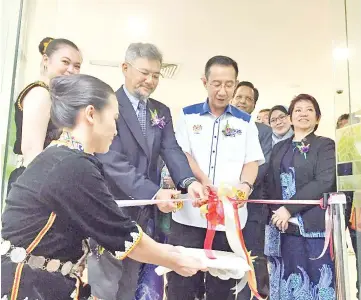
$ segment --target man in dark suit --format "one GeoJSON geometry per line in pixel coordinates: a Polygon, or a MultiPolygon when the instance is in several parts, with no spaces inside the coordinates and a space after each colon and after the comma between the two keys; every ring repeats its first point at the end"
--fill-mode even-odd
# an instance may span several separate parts
{"type": "MultiPolygon", "coordinates": [[[[254,263],[258,289],[259,293],[264,297],[268,296],[269,288],[269,280],[267,266],[267,261],[264,255],[265,227],[268,214],[266,205],[249,203],[247,207],[248,211],[248,217],[246,225],[243,231],[245,242],[248,250],[252,251],[252,255],[257,257],[254,263]]],[[[265,159],[265,163],[259,167],[257,178],[254,185],[254,190],[248,199],[264,199],[265,176],[266,177],[272,150],[272,129],[268,126],[264,124],[256,122],[259,134],[259,139],[265,159]]],[[[258,91],[251,82],[243,81],[237,85],[232,102],[236,107],[250,114],[254,111],[259,95],[258,91]]],[[[251,294],[247,286],[241,293],[245,298],[247,294],[251,294]]]]}
{"type": "MultiPolygon", "coordinates": [[[[107,154],[98,156],[104,166],[105,174],[110,190],[117,199],[170,199],[179,194],[179,191],[159,188],[160,176],[158,163],[160,155],[168,168],[177,189],[189,194],[193,199],[204,198],[203,187],[195,178],[189,166],[187,158],[179,146],[175,138],[170,109],[165,105],[149,97],[158,85],[161,75],[162,55],[155,45],[150,44],[136,43],[130,45],[126,52],[125,61],[122,65],[122,70],[125,77],[125,83],[116,93],[119,104],[119,118],[117,122],[117,134],[107,154]]],[[[128,259],[121,262],[117,262],[120,266],[122,274],[117,287],[118,291],[115,300],[133,300],[137,285],[140,264],[128,259]]],[[[138,222],[148,234],[152,236],[154,229],[154,222],[155,206],[147,206],[143,207],[133,207],[124,209],[125,213],[138,222]]],[[[163,204],[158,204],[158,209],[163,212],[168,213],[176,209],[175,203],[170,202],[163,204]]],[[[108,294],[106,300],[111,300],[108,294]]]]}

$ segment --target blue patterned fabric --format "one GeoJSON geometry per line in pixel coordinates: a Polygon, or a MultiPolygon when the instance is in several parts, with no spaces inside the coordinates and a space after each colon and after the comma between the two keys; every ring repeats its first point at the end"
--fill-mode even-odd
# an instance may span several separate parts
{"type": "MultiPolygon", "coordinates": [[[[323,257],[317,260],[309,259],[317,257],[321,254],[324,244],[325,232],[315,232],[309,233],[305,232],[301,215],[297,213],[296,217],[298,221],[300,235],[294,235],[280,232],[273,224],[266,226],[265,249],[265,255],[268,255],[270,266],[270,299],[275,300],[332,300],[336,299],[334,287],[334,264],[331,259],[329,250],[326,252],[323,257]]],[[[296,174],[293,161],[295,145],[293,143],[282,159],[280,169],[280,178],[283,200],[291,199],[296,193],[296,174]]]]}
{"type": "MultiPolygon", "coordinates": [[[[142,264],[141,269],[140,267],[137,289],[135,295],[134,300],[163,300],[164,285],[164,281],[163,276],[158,276],[155,272],[156,265],[148,264],[142,264]]],[[[147,227],[145,231],[149,236],[154,236],[155,225],[154,220],[150,219],[148,222],[147,227]]],[[[158,242],[164,243],[166,240],[159,240],[158,236],[158,242]]]]}
{"type": "Polygon", "coordinates": [[[145,137],[146,133],[146,104],[143,100],[139,100],[138,108],[139,112],[137,116],[141,127],[142,132],[145,137]]]}
{"type": "Polygon", "coordinates": [[[282,188],[282,196],[284,200],[286,199],[290,199],[295,195],[296,191],[296,182],[295,171],[294,167],[289,167],[287,171],[282,172],[280,175],[280,180],[282,188]]]}
{"type": "Polygon", "coordinates": [[[322,258],[316,260],[311,260],[308,258],[318,256],[323,246],[324,239],[320,238],[307,238],[300,236],[295,236],[284,234],[282,236],[282,257],[269,257],[270,287],[270,299],[275,300],[335,300],[336,296],[334,286],[334,266],[328,251],[322,258]]]}
{"type": "Polygon", "coordinates": [[[148,264],[143,264],[140,270],[137,289],[134,300],[163,300],[163,293],[164,283],[163,276],[158,276],[155,272],[156,265],[148,264]]]}
{"type": "Polygon", "coordinates": [[[280,257],[281,255],[281,233],[274,225],[270,224],[271,225],[266,225],[265,232],[265,245],[264,254],[267,256],[275,256],[280,257]]]}
{"type": "Polygon", "coordinates": [[[306,232],[304,228],[304,223],[301,215],[299,214],[296,215],[299,225],[300,234],[305,237],[316,238],[325,237],[325,232],[306,232]]]}

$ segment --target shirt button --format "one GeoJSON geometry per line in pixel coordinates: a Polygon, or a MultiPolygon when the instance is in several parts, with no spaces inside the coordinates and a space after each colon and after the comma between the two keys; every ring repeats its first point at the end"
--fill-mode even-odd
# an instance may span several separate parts
{"type": "Polygon", "coordinates": [[[217,136],[214,136],[214,138],[217,138],[217,136]]]}
{"type": "Polygon", "coordinates": [[[215,167],[211,166],[211,170],[212,169],[215,167]]]}
{"type": "Polygon", "coordinates": [[[214,122],[218,124],[218,121],[214,122]]]}
{"type": "Polygon", "coordinates": [[[215,150],[211,151],[214,153],[215,153],[215,150]]]}

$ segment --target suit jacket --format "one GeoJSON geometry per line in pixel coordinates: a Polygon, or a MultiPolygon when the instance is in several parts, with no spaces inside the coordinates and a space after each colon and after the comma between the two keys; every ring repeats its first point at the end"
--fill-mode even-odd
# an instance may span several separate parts
{"type": "MultiPolygon", "coordinates": [[[[259,134],[259,139],[260,143],[265,159],[265,163],[259,166],[258,173],[254,186],[254,190],[249,198],[252,199],[264,199],[265,197],[264,193],[265,185],[266,175],[268,171],[270,158],[272,151],[272,129],[268,126],[264,124],[256,122],[259,134]]],[[[250,203],[247,205],[248,213],[248,221],[256,221],[260,223],[266,223],[268,214],[268,211],[266,205],[256,204],[250,203]]]]}
{"type": "MultiPolygon", "coordinates": [[[[173,180],[177,186],[186,178],[194,176],[189,166],[187,158],[177,143],[174,133],[171,114],[169,108],[165,105],[151,98],[147,100],[147,134],[146,139],[143,134],[135,111],[129,99],[125,93],[122,86],[116,93],[117,98],[119,105],[119,117],[117,121],[117,136],[115,137],[108,153],[97,156],[104,165],[105,177],[108,182],[111,191],[117,199],[151,199],[159,189],[160,177],[158,162],[160,155],[168,168],[173,180]],[[150,110],[156,110],[159,117],[164,117],[166,125],[162,130],[157,126],[152,126],[151,121],[150,110]]],[[[127,209],[128,213],[131,217],[136,218],[140,208],[135,209],[127,209]]]]}
{"type": "MultiPolygon", "coordinates": [[[[335,144],[333,140],[325,137],[316,136],[313,132],[303,139],[305,144],[311,144],[306,158],[299,153],[295,153],[293,160],[296,177],[296,193],[290,200],[317,200],[323,198],[323,193],[336,192],[336,171],[335,144]]],[[[267,189],[268,199],[282,199],[282,191],[280,179],[280,167],[282,159],[292,143],[292,137],[275,145],[271,154],[270,167],[267,179],[267,189]]],[[[296,213],[300,213],[303,219],[305,232],[325,231],[324,215],[325,211],[318,206],[312,205],[284,205],[293,217],[296,213]]],[[[278,209],[281,205],[269,205],[272,210],[278,209]]]]}

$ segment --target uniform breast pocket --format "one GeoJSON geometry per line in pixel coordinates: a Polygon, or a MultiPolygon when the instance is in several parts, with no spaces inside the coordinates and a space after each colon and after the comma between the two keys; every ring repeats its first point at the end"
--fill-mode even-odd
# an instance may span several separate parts
{"type": "Polygon", "coordinates": [[[234,161],[239,161],[244,159],[241,159],[245,156],[245,152],[246,148],[245,139],[241,136],[233,136],[235,137],[227,136],[223,136],[220,145],[220,150],[225,154],[228,159],[234,161]]]}

